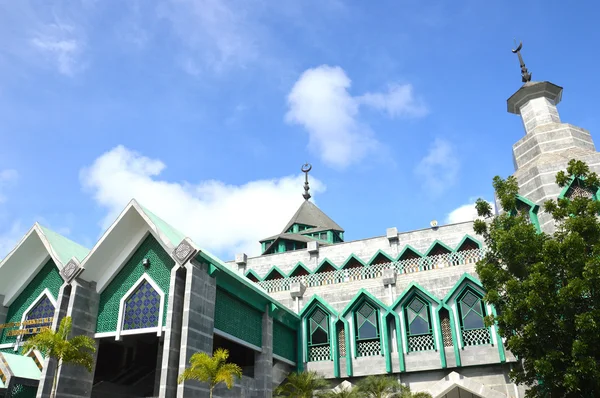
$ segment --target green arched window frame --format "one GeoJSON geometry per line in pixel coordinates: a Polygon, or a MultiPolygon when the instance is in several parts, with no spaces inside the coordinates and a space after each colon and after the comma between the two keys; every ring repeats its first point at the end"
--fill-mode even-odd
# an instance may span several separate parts
{"type": "Polygon", "coordinates": [[[430,302],[424,299],[415,293],[410,299],[406,301],[407,304],[403,308],[409,352],[420,351],[435,350],[436,348],[433,325],[432,310],[430,302]]]}
{"type": "Polygon", "coordinates": [[[330,317],[328,312],[318,306],[316,306],[307,319],[307,331],[308,359],[309,362],[323,361],[328,361],[332,359],[331,350],[330,317]]]}
{"type": "Polygon", "coordinates": [[[357,306],[354,315],[355,330],[356,352],[356,357],[381,355],[382,350],[380,341],[381,335],[379,309],[365,300],[357,306]]]}
{"type": "Polygon", "coordinates": [[[579,177],[575,177],[571,179],[569,184],[564,187],[558,197],[558,199],[568,199],[574,194],[581,197],[581,191],[584,191],[588,193],[592,200],[596,201],[600,200],[600,189],[593,193],[593,190],[587,187],[585,187],[583,179],[579,177]]]}
{"type": "Polygon", "coordinates": [[[481,294],[470,287],[466,287],[457,297],[457,301],[458,319],[461,331],[461,340],[463,347],[468,346],[487,345],[492,343],[490,328],[486,327],[484,319],[488,314],[488,310],[481,294]]]}
{"type": "Polygon", "coordinates": [[[511,213],[511,215],[515,216],[519,214],[523,215],[528,219],[531,224],[533,224],[538,232],[541,232],[541,229],[538,218],[539,205],[520,195],[517,195],[516,202],[516,208],[511,213]]]}

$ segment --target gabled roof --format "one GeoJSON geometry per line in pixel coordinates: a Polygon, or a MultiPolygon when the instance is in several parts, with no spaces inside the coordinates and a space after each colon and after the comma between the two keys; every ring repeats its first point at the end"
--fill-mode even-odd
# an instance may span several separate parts
{"type": "Polygon", "coordinates": [[[313,203],[309,200],[305,200],[283,230],[282,233],[284,233],[295,224],[301,224],[315,227],[316,228],[322,228],[340,231],[344,231],[341,227],[330,218],[313,203]]]}
{"type": "Polygon", "coordinates": [[[0,262],[0,295],[4,295],[4,305],[8,305],[18,295],[37,274],[50,258],[60,271],[73,256],[80,261],[87,255],[88,249],[47,228],[35,223],[32,227],[18,243],[14,249],[0,262]]]}
{"type": "Polygon", "coordinates": [[[97,289],[99,293],[110,282],[139,244],[147,235],[149,231],[165,250],[170,255],[175,247],[185,238],[183,234],[150,211],[142,206],[135,200],[131,200],[115,221],[104,234],[81,264],[84,270],[81,276],[84,280],[97,282],[97,289]]]}

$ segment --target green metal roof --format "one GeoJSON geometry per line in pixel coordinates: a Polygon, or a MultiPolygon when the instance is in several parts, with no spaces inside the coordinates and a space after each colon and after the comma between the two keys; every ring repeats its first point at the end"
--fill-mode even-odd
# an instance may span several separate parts
{"type": "Polygon", "coordinates": [[[64,266],[73,256],[78,260],[81,261],[86,257],[90,250],[69,239],[49,229],[38,224],[40,228],[60,260],[64,266]]]}
{"type": "Polygon", "coordinates": [[[170,225],[159,217],[146,208],[140,205],[140,207],[146,215],[156,226],[169,240],[173,246],[177,246],[185,239],[186,235],[182,233],[175,228],[170,225]]]}
{"type": "Polygon", "coordinates": [[[3,355],[5,360],[8,365],[14,376],[21,378],[36,380],[39,380],[41,376],[41,372],[31,357],[24,356],[15,354],[4,353],[0,353],[0,355],[3,355]]]}

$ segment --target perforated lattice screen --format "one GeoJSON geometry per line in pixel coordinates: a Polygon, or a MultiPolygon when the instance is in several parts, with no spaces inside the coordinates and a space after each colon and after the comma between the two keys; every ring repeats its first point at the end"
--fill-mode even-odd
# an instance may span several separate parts
{"type": "Polygon", "coordinates": [[[297,332],[274,320],[273,327],[273,353],[289,360],[296,362],[297,358],[297,332]]]}
{"type": "Polygon", "coordinates": [[[218,329],[259,347],[262,347],[262,313],[245,303],[230,295],[221,289],[217,289],[216,293],[215,316],[214,327],[218,329]]]}
{"type": "Polygon", "coordinates": [[[565,196],[565,197],[569,199],[584,198],[591,199],[593,198],[593,194],[591,190],[574,183],[568,190],[565,196]]]}
{"type": "Polygon", "coordinates": [[[447,313],[443,313],[442,315],[441,313],[441,327],[442,331],[443,343],[445,347],[449,347],[453,346],[452,336],[449,316],[448,315],[447,313]]]}
{"type": "MultiPolygon", "coordinates": [[[[63,283],[63,280],[53,261],[49,260],[22,292],[14,301],[10,306],[7,314],[6,323],[17,322],[21,322],[24,312],[40,295],[47,287],[55,300],[58,296],[59,290],[63,283]]],[[[0,338],[0,343],[14,343],[16,340],[16,336],[6,336],[7,331],[12,329],[2,329],[0,333],[2,333],[2,338],[0,338]]]]}
{"type": "Polygon", "coordinates": [[[123,326],[123,330],[130,330],[154,327],[158,326],[160,302],[160,298],[159,294],[148,281],[143,280],[125,302],[125,310],[123,326]]]}
{"type": "Polygon", "coordinates": [[[165,251],[160,244],[152,235],[148,236],[135,252],[125,265],[100,295],[100,301],[96,332],[111,332],[116,331],[120,302],[121,299],[126,293],[140,278],[146,272],[165,294],[165,302],[163,316],[163,326],[165,325],[168,302],[170,275],[171,270],[174,265],[174,261],[165,251]],[[151,262],[148,268],[144,267],[142,263],[145,257],[151,262]]]}
{"type": "Polygon", "coordinates": [[[346,355],[346,348],[345,331],[344,327],[339,327],[338,334],[338,338],[339,356],[341,357],[345,357],[346,355]]]}
{"type": "Polygon", "coordinates": [[[30,386],[26,386],[21,384],[16,384],[7,395],[7,398],[35,398],[37,393],[37,387],[30,386]]]}

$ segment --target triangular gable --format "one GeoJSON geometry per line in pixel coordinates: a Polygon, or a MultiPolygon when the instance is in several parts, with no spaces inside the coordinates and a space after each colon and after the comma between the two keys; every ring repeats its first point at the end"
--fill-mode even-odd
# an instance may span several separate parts
{"type": "Polygon", "coordinates": [[[437,240],[435,240],[431,245],[429,249],[425,252],[425,256],[439,255],[441,254],[452,253],[453,251],[450,247],[443,243],[437,240]]]}
{"type": "Polygon", "coordinates": [[[399,253],[397,261],[407,260],[411,259],[420,258],[424,256],[420,253],[420,252],[409,245],[408,245],[399,253]]]}
{"type": "Polygon", "coordinates": [[[507,398],[507,395],[486,386],[471,378],[468,378],[458,373],[453,371],[429,388],[426,392],[428,392],[435,398],[441,398],[446,396],[457,387],[471,394],[476,397],[495,398],[507,398]]]}
{"type": "Polygon", "coordinates": [[[311,274],[311,273],[310,269],[305,266],[302,262],[298,262],[294,268],[290,271],[289,276],[289,277],[302,276],[311,274]]]}
{"type": "Polygon", "coordinates": [[[40,225],[36,222],[15,247],[0,263],[0,295],[4,295],[4,301],[3,305],[7,306],[21,293],[47,262],[51,260],[60,271],[68,260],[74,256],[81,258],[85,255],[86,249],[74,242],[40,225]]]}
{"type": "Polygon", "coordinates": [[[398,298],[394,302],[391,307],[390,307],[392,311],[395,311],[397,307],[401,305],[406,301],[412,298],[413,294],[417,294],[421,297],[427,299],[432,303],[437,303],[435,304],[441,305],[441,301],[426,289],[415,282],[411,282],[398,298]]]}
{"type": "Polygon", "coordinates": [[[348,258],[338,269],[348,269],[353,268],[366,267],[366,264],[359,258],[355,255],[351,254],[348,258]]]}
{"type": "Polygon", "coordinates": [[[380,250],[378,250],[371,258],[367,263],[369,266],[378,264],[389,263],[396,261],[390,256],[386,253],[380,250]]]}
{"type": "Polygon", "coordinates": [[[182,234],[152,213],[142,208],[137,201],[132,200],[114,222],[103,235],[80,265],[84,270],[80,276],[83,280],[96,282],[98,293],[104,289],[148,235],[150,233],[170,256],[181,239],[182,234]]]}
{"type": "Polygon", "coordinates": [[[313,272],[314,274],[319,273],[328,272],[338,270],[334,263],[329,260],[330,259],[324,258],[326,259],[322,260],[315,270],[313,272]]]}
{"type": "Polygon", "coordinates": [[[473,288],[483,295],[486,294],[481,283],[478,279],[472,276],[471,274],[466,273],[462,275],[462,276],[444,298],[443,301],[445,303],[449,303],[454,297],[458,292],[459,294],[461,288],[467,285],[473,288]]]}
{"type": "Polygon", "coordinates": [[[282,271],[276,266],[273,266],[265,276],[262,281],[266,281],[276,279],[282,279],[286,277],[286,274],[282,271]]]}
{"type": "Polygon", "coordinates": [[[465,235],[463,238],[456,247],[455,251],[457,252],[461,251],[468,250],[478,249],[482,247],[481,243],[476,239],[472,237],[469,235],[465,235]]]}
{"type": "Polygon", "coordinates": [[[355,306],[356,306],[364,301],[366,301],[373,305],[378,307],[386,312],[390,310],[387,306],[373,295],[364,289],[360,289],[355,296],[346,306],[342,312],[341,310],[341,316],[344,317],[353,310],[355,306]]]}
{"type": "Polygon", "coordinates": [[[246,277],[256,283],[262,280],[257,273],[253,270],[248,270],[245,274],[246,277]]]}
{"type": "Polygon", "coordinates": [[[579,177],[572,177],[570,182],[562,189],[557,199],[562,199],[567,197],[570,190],[575,188],[580,185],[582,185],[582,189],[590,193],[593,200],[598,200],[600,189],[599,189],[594,192],[593,188],[586,187],[583,179],[579,177]]]}
{"type": "Polygon", "coordinates": [[[327,303],[324,299],[319,296],[315,294],[311,298],[303,307],[299,314],[300,317],[304,317],[308,312],[312,310],[315,305],[317,305],[327,312],[331,315],[337,318],[339,315],[337,311],[327,303]]]}

